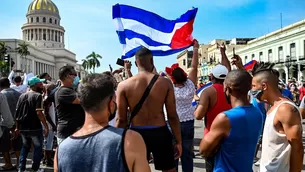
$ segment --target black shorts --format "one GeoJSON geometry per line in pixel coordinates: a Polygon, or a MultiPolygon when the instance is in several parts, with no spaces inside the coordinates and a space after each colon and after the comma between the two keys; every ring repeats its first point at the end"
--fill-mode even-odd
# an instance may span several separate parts
{"type": "Polygon", "coordinates": [[[161,170],[163,171],[172,169],[176,167],[174,156],[174,151],[172,143],[172,135],[169,130],[167,126],[163,126],[163,127],[148,129],[130,128],[133,130],[138,132],[143,138],[146,145],[147,151],[147,158],[149,161],[150,153],[152,153],[154,161],[155,169],[157,170],[161,170]]]}
{"type": "Polygon", "coordinates": [[[1,125],[1,129],[3,133],[0,139],[0,152],[9,152],[10,150],[10,129],[6,127],[2,126],[1,125]]]}

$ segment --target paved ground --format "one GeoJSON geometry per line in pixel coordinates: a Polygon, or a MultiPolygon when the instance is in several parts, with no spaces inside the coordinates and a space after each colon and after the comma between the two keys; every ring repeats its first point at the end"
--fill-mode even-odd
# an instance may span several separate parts
{"type": "MultiPolygon", "coordinates": [[[[199,147],[198,147],[203,134],[203,125],[202,121],[196,121],[195,124],[195,151],[196,157],[194,160],[194,172],[205,172],[205,162],[198,154],[199,147]]],[[[45,172],[49,172],[53,171],[52,168],[48,168],[43,166],[41,166],[44,170],[45,172]]],[[[0,154],[0,166],[4,165],[2,156],[0,154]]],[[[30,168],[31,166],[31,161],[32,160],[28,159],[28,163],[27,168],[30,168]]],[[[153,164],[150,164],[151,168],[153,172],[157,172],[154,168],[153,164]]],[[[305,148],[305,134],[303,131],[303,142],[305,148]]],[[[254,166],[253,167],[254,172],[258,172],[258,167],[254,166]]],[[[14,156],[15,155],[12,155],[13,162],[14,164],[16,160],[14,156]]],[[[305,172],[305,166],[304,164],[302,172],[305,172]]],[[[179,166],[179,171],[183,171],[181,169],[181,166],[179,166]]],[[[303,128],[305,128],[304,122],[303,124],[303,128]]],[[[29,158],[31,158],[30,155],[29,158]]],[[[304,163],[305,165],[305,160],[304,163]]]]}

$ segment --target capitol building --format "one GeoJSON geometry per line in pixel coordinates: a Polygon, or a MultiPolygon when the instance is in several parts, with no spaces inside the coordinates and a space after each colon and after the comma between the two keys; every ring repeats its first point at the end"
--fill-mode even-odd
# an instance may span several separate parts
{"type": "Polygon", "coordinates": [[[28,7],[26,15],[26,23],[21,27],[22,33],[22,40],[16,39],[0,39],[0,42],[5,42],[8,47],[12,48],[7,52],[15,63],[14,68],[22,71],[26,73],[33,73],[36,75],[46,72],[50,74],[54,79],[58,79],[58,72],[61,67],[67,65],[74,66],[78,74],[81,78],[85,76],[86,72],[82,68],[80,64],[77,64],[76,56],[77,55],[70,51],[65,48],[65,30],[63,26],[61,26],[61,18],[58,7],[50,0],[33,0],[28,7]],[[30,53],[26,58],[20,56],[15,50],[18,46],[18,44],[26,41],[26,44],[29,44],[28,49],[30,53]]]}

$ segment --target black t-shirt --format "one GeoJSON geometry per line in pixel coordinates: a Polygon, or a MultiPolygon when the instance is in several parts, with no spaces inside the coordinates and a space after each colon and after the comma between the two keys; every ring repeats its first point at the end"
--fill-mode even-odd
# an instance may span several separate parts
{"type": "Polygon", "coordinates": [[[57,136],[62,139],[64,139],[68,137],[78,130],[84,123],[85,118],[85,114],[83,108],[78,104],[72,104],[73,102],[76,98],[76,93],[74,89],[72,88],[62,86],[62,87],[58,88],[58,89],[55,94],[55,102],[57,114],[58,123],[57,126],[57,136]]]}
{"type": "Polygon", "coordinates": [[[42,129],[42,125],[37,115],[37,111],[43,111],[43,101],[42,96],[39,92],[30,91],[21,95],[18,100],[17,105],[16,115],[16,119],[18,122],[19,130],[40,130],[42,129]]]}

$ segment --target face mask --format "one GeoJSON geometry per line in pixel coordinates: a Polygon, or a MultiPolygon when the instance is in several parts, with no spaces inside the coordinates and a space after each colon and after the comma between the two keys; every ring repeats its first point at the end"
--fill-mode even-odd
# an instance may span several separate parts
{"type": "Polygon", "coordinates": [[[261,101],[261,98],[263,94],[263,90],[252,90],[250,91],[252,96],[255,98],[256,98],[261,101]]]}
{"type": "Polygon", "coordinates": [[[109,121],[113,120],[115,118],[117,109],[117,105],[116,102],[112,102],[115,104],[115,109],[111,114],[111,111],[109,107],[109,112],[110,114],[108,120],[109,121]]]}
{"type": "Polygon", "coordinates": [[[225,95],[226,100],[228,104],[231,104],[230,95],[228,95],[226,94],[227,88],[224,93],[225,95]]]}
{"type": "Polygon", "coordinates": [[[74,80],[72,84],[73,87],[77,87],[78,83],[79,85],[79,80],[80,80],[78,76],[75,76],[74,80]]]}

